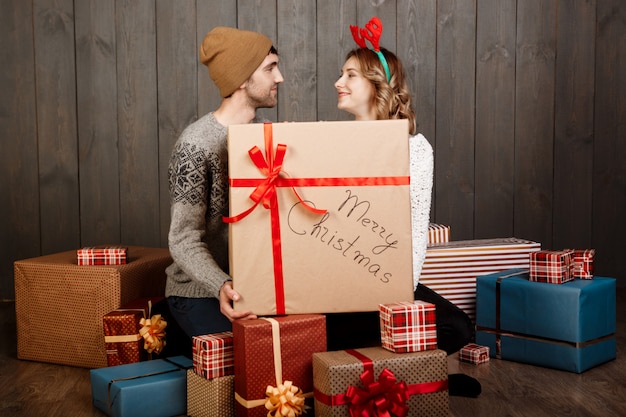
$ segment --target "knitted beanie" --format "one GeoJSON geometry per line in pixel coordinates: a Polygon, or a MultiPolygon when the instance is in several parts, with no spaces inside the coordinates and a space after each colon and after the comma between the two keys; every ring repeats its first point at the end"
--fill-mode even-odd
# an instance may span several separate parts
{"type": "Polygon", "coordinates": [[[210,76],[218,88],[222,97],[228,97],[249,78],[263,61],[268,54],[273,42],[263,34],[226,27],[215,27],[205,37],[200,48],[200,61],[208,67],[210,76]]]}

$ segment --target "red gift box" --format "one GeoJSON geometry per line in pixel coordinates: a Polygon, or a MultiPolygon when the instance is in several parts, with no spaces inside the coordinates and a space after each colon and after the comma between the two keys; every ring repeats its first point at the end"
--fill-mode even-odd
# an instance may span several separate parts
{"type": "Polygon", "coordinates": [[[250,320],[237,320],[233,322],[236,416],[267,417],[266,401],[277,400],[276,392],[272,390],[268,393],[267,389],[271,387],[277,390],[289,388],[290,383],[297,388],[291,390],[296,394],[296,405],[300,406],[305,397],[312,397],[313,388],[312,359],[313,353],[326,351],[326,321],[323,315],[307,315],[303,314],[250,320]]]}
{"type": "Polygon", "coordinates": [[[197,336],[193,336],[193,363],[195,373],[208,379],[232,375],[234,374],[233,337],[232,332],[223,332],[219,333],[197,336]]]}
{"type": "Polygon", "coordinates": [[[548,250],[543,250],[530,253],[530,267],[529,280],[535,282],[542,282],[556,284],[561,284],[573,280],[572,270],[573,260],[573,251],[569,250],[554,251],[548,250]]]}
{"type": "Polygon", "coordinates": [[[483,346],[473,343],[469,343],[462,348],[459,352],[459,360],[465,362],[476,364],[484,363],[489,361],[489,346],[483,346]]]}
{"type": "Polygon", "coordinates": [[[430,303],[418,300],[413,302],[401,302],[389,304],[380,304],[379,309],[382,347],[393,352],[400,353],[417,352],[427,350],[437,349],[437,342],[435,305],[430,303]]]}
{"type": "Polygon", "coordinates": [[[585,279],[593,279],[594,270],[593,264],[595,253],[595,249],[565,249],[573,251],[573,268],[572,273],[574,278],[585,279]]]}
{"type": "Polygon", "coordinates": [[[163,300],[163,296],[153,298],[139,298],[103,316],[103,328],[107,362],[108,366],[114,366],[147,360],[149,355],[144,348],[144,340],[139,333],[142,327],[141,320],[149,316],[151,306],[163,300]]]}
{"type": "Polygon", "coordinates": [[[113,265],[126,264],[127,254],[127,247],[111,246],[107,246],[105,247],[87,247],[77,250],[77,261],[78,265],[113,265]]]}

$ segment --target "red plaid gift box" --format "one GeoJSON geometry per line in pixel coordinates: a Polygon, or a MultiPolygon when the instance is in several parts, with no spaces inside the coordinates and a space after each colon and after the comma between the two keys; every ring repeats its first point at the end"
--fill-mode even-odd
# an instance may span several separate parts
{"type": "Polygon", "coordinates": [[[489,361],[489,346],[483,346],[473,343],[469,343],[462,348],[459,352],[459,360],[465,362],[476,364],[484,363],[489,361]]]}
{"type": "Polygon", "coordinates": [[[127,254],[127,247],[111,246],[107,246],[105,247],[87,247],[77,250],[78,265],[113,265],[126,264],[127,254]]]}
{"type": "Polygon", "coordinates": [[[573,251],[569,250],[554,251],[546,250],[539,251],[530,253],[530,269],[529,280],[535,282],[542,282],[556,284],[561,284],[573,280],[572,270],[573,258],[573,251]]]}
{"type": "Polygon", "coordinates": [[[573,277],[581,279],[593,279],[593,264],[595,253],[595,249],[565,249],[573,251],[573,277]]]}
{"type": "Polygon", "coordinates": [[[379,304],[379,310],[382,347],[393,352],[400,353],[416,352],[437,349],[437,342],[435,305],[427,302],[417,300],[413,302],[401,302],[389,304],[379,304]]]}
{"type": "Polygon", "coordinates": [[[233,332],[222,332],[218,333],[198,336],[193,336],[193,363],[195,373],[207,379],[211,379],[219,377],[233,375],[234,371],[233,332]]]}

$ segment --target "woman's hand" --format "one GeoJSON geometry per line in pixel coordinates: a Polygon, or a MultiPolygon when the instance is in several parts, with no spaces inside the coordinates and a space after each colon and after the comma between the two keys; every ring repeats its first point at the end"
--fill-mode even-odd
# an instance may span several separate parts
{"type": "Polygon", "coordinates": [[[232,288],[232,281],[226,281],[222,286],[219,293],[220,309],[221,313],[228,318],[231,322],[238,319],[255,319],[258,317],[250,311],[235,311],[232,306],[232,302],[238,300],[241,296],[232,288]]]}

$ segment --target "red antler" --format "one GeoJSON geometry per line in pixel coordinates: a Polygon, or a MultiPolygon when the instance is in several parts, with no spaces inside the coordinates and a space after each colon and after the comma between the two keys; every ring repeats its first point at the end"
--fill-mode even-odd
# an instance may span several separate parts
{"type": "Polygon", "coordinates": [[[380,51],[380,46],[379,44],[383,29],[383,25],[378,17],[374,16],[365,26],[365,28],[360,28],[357,26],[350,25],[351,32],[356,44],[363,48],[367,47],[365,41],[369,40],[373,47],[376,52],[380,51]]]}

